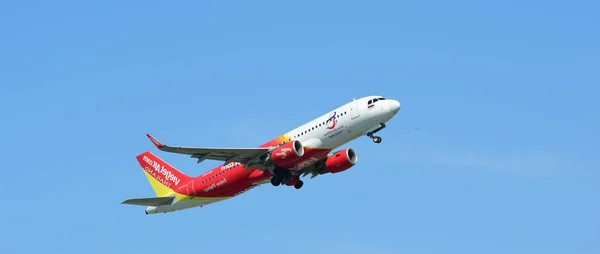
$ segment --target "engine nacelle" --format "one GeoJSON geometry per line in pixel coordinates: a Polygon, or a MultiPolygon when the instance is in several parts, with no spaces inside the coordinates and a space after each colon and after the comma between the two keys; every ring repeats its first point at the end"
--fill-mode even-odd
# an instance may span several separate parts
{"type": "Polygon", "coordinates": [[[349,148],[337,152],[332,155],[326,159],[325,163],[325,167],[328,172],[332,173],[336,173],[344,171],[355,165],[357,162],[357,155],[353,149],[349,148]]]}
{"type": "Polygon", "coordinates": [[[304,148],[300,141],[294,140],[283,145],[273,150],[270,154],[270,158],[273,163],[278,166],[282,166],[287,165],[294,162],[299,159],[304,155],[304,148]]]}

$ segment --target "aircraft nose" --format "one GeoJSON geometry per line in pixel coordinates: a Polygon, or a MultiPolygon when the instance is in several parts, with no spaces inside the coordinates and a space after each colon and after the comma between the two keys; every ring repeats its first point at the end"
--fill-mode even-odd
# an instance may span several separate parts
{"type": "Polygon", "coordinates": [[[388,100],[389,108],[392,113],[395,114],[399,112],[401,106],[399,102],[400,101],[392,100],[388,100]]]}

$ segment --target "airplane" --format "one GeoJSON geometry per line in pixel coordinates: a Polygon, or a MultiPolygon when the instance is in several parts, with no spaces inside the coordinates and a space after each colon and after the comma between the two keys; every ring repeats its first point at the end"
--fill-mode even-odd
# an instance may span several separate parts
{"type": "Polygon", "coordinates": [[[216,203],[239,195],[262,184],[270,183],[274,186],[293,186],[297,189],[303,188],[304,182],[299,178],[311,175],[311,179],[319,175],[340,173],[354,166],[358,161],[357,153],[351,148],[336,150],[343,145],[362,136],[366,136],[372,139],[374,143],[382,143],[382,137],[374,135],[385,128],[385,124],[400,111],[400,103],[396,100],[388,99],[375,95],[355,99],[321,116],[255,148],[190,147],[166,145],[149,134],[145,134],[159,151],[188,155],[199,163],[206,160],[222,161],[224,163],[196,177],[189,177],[149,151],[139,154],[136,158],[155,193],[156,197],[127,199],[122,204],[146,206],[145,215],[171,212],[216,203]]]}

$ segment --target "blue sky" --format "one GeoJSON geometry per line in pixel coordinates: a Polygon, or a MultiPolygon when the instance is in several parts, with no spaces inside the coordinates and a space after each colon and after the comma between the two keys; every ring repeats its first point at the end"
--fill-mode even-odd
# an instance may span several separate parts
{"type": "Polygon", "coordinates": [[[598,114],[600,43],[598,1],[458,1],[303,1],[299,2],[263,1],[97,1],[4,1],[0,3],[0,110],[2,123],[3,208],[0,212],[1,244],[5,253],[207,253],[220,252],[303,253],[458,253],[517,254],[600,253],[599,157],[600,125],[598,114]],[[345,145],[358,151],[359,164],[346,172],[307,180],[301,190],[265,185],[233,199],[206,207],[162,215],[145,216],[142,208],[119,204],[128,198],[154,195],[134,157],[148,149],[189,175],[198,175],[217,165],[216,161],[199,164],[185,156],[157,152],[143,134],[150,133],[165,142],[178,145],[251,147],[259,145],[354,98],[375,94],[399,100],[403,108],[381,133],[384,142],[376,145],[365,137],[345,145]]]}

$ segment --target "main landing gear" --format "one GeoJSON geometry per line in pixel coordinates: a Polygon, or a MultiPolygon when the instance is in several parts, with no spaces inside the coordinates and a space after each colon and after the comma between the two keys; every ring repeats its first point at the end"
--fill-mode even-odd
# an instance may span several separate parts
{"type": "Polygon", "coordinates": [[[282,184],[282,183],[286,185],[291,186],[293,185],[296,189],[300,189],[303,185],[303,181],[299,179],[299,176],[292,176],[290,172],[284,169],[278,168],[274,170],[274,174],[271,179],[271,184],[274,186],[278,186],[282,184]]]}
{"type": "Polygon", "coordinates": [[[376,143],[380,143],[382,142],[382,138],[378,136],[372,135],[380,131],[386,127],[384,123],[380,123],[380,126],[376,129],[372,131],[367,133],[367,136],[371,138],[372,138],[373,142],[376,143]]]}
{"type": "Polygon", "coordinates": [[[302,188],[303,184],[303,181],[298,179],[294,185],[295,188],[298,189],[302,188]]]}
{"type": "MultiPolygon", "coordinates": [[[[284,182],[282,177],[278,175],[276,175],[271,178],[271,184],[274,186],[278,186],[282,184],[284,182]]],[[[302,180],[299,179],[294,181],[293,179],[286,182],[286,185],[291,185],[292,182],[294,182],[293,185],[296,189],[298,189],[302,188],[303,184],[304,184],[302,180]]]]}
{"type": "Polygon", "coordinates": [[[274,186],[279,186],[281,183],[283,179],[282,178],[280,175],[274,175],[271,179],[271,184],[274,186]]]}

